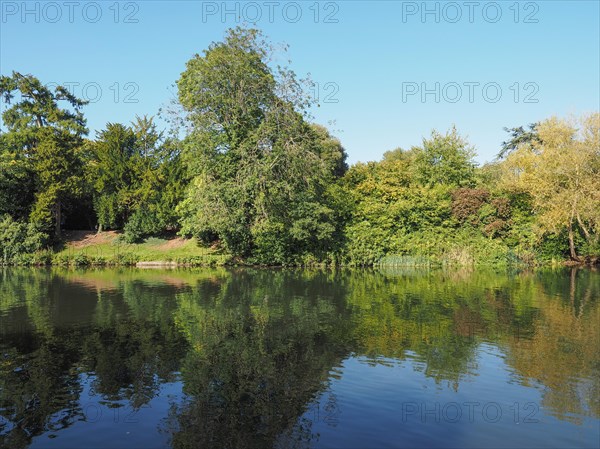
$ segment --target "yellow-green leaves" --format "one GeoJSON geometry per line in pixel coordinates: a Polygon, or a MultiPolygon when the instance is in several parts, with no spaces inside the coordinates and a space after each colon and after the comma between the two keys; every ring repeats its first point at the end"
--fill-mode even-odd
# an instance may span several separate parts
{"type": "Polygon", "coordinates": [[[572,122],[556,118],[552,118],[540,123],[537,128],[539,139],[522,145],[509,155],[504,164],[504,187],[520,190],[530,194],[540,233],[559,233],[566,229],[569,235],[571,258],[578,259],[575,241],[579,233],[587,246],[597,245],[600,220],[600,156],[599,143],[600,115],[596,113],[572,122]]]}

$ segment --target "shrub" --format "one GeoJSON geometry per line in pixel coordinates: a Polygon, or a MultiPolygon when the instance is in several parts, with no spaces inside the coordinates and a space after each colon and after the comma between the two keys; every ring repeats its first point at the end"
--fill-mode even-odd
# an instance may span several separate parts
{"type": "Polygon", "coordinates": [[[487,190],[481,189],[460,188],[452,192],[452,215],[461,223],[468,221],[475,225],[479,223],[479,210],[487,201],[489,197],[489,193],[487,190]]]}
{"type": "Polygon", "coordinates": [[[1,263],[7,264],[12,263],[25,263],[22,255],[42,250],[47,243],[49,237],[44,233],[33,223],[27,224],[13,220],[10,215],[6,215],[0,218],[0,244],[2,248],[1,253],[1,263]]]}
{"type": "Polygon", "coordinates": [[[72,261],[72,265],[77,266],[85,266],[90,265],[90,261],[88,257],[84,254],[77,254],[73,257],[72,261]]]}
{"type": "Polygon", "coordinates": [[[67,254],[56,254],[53,256],[52,263],[53,265],[62,266],[68,266],[70,263],[70,256],[67,254]]]}
{"type": "Polygon", "coordinates": [[[124,228],[124,240],[128,243],[137,243],[142,241],[146,237],[160,232],[163,228],[159,220],[154,213],[143,207],[135,211],[126,224],[124,228]]]}
{"type": "Polygon", "coordinates": [[[44,250],[38,251],[32,254],[31,265],[40,266],[51,265],[52,261],[53,252],[48,249],[44,250]]]}

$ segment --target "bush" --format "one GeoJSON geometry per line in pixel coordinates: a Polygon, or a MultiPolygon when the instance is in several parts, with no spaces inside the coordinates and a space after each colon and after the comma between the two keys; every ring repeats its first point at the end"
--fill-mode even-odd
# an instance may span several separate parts
{"type": "Polygon", "coordinates": [[[119,253],[112,259],[112,263],[118,266],[130,266],[134,265],[139,261],[139,257],[133,254],[129,253],[119,253]]]}
{"type": "Polygon", "coordinates": [[[71,257],[67,254],[55,254],[52,259],[52,263],[53,265],[62,266],[69,266],[71,257]]]}
{"type": "Polygon", "coordinates": [[[0,218],[0,236],[1,256],[0,263],[7,264],[17,263],[22,264],[29,264],[30,262],[25,260],[23,256],[43,249],[47,243],[48,239],[48,235],[43,232],[33,223],[27,224],[13,220],[10,215],[6,215],[0,218]]]}
{"type": "Polygon", "coordinates": [[[106,258],[102,256],[93,256],[89,259],[91,267],[92,266],[103,266],[107,265],[108,262],[106,258]]]}
{"type": "Polygon", "coordinates": [[[88,257],[84,254],[77,254],[73,257],[72,261],[72,265],[77,266],[85,266],[90,265],[90,261],[88,257]]]}
{"type": "Polygon", "coordinates": [[[175,261],[178,264],[189,266],[204,267],[208,266],[210,267],[227,265],[231,262],[230,257],[226,255],[203,255],[201,256],[189,256],[176,258],[175,261]]]}
{"type": "Polygon", "coordinates": [[[31,265],[38,266],[42,266],[51,265],[52,261],[53,253],[51,250],[47,249],[46,250],[38,251],[32,254],[31,265]]]}
{"type": "Polygon", "coordinates": [[[134,212],[124,227],[124,240],[128,243],[137,243],[142,241],[145,237],[162,232],[163,227],[156,215],[146,208],[140,208],[134,212]]]}
{"type": "Polygon", "coordinates": [[[487,201],[489,197],[489,193],[487,190],[481,189],[460,188],[452,192],[452,214],[461,224],[468,221],[475,225],[479,223],[479,210],[487,201]]]}

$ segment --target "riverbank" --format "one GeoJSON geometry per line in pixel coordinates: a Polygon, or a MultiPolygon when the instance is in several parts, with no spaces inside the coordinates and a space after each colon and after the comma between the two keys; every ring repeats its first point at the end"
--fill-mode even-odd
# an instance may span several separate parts
{"type": "Polygon", "coordinates": [[[109,231],[97,233],[92,231],[69,231],[64,234],[63,242],[52,250],[49,249],[31,254],[23,254],[16,260],[10,261],[9,265],[36,266],[150,266],[218,266],[227,264],[231,258],[214,248],[209,248],[198,245],[195,239],[187,239],[175,236],[160,238],[154,237],[146,239],[142,242],[133,244],[127,243],[122,239],[122,233],[114,231],[109,231]]]}
{"type": "MultiPolygon", "coordinates": [[[[124,266],[144,268],[202,267],[252,265],[243,260],[235,258],[216,247],[207,247],[199,245],[195,239],[187,239],[175,235],[147,238],[143,242],[131,244],[125,242],[120,232],[110,231],[97,233],[92,231],[67,231],[61,244],[54,248],[30,254],[20,254],[17,260],[0,261],[0,265],[32,266],[95,267],[111,267],[124,266]]],[[[423,256],[397,255],[387,255],[374,265],[384,267],[492,266],[587,266],[598,264],[598,259],[577,262],[560,259],[543,260],[525,259],[520,254],[511,253],[499,254],[490,264],[490,258],[483,259],[474,254],[458,257],[453,253],[423,256]]],[[[320,263],[313,261],[310,266],[347,265],[338,260],[320,263]]]]}

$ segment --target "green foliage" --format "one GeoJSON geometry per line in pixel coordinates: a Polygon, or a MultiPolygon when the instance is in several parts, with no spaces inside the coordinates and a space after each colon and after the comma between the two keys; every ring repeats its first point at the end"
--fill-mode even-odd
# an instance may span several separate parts
{"type": "Polygon", "coordinates": [[[160,233],[165,228],[158,219],[156,215],[151,213],[147,208],[142,206],[133,213],[124,228],[124,238],[127,243],[136,243],[141,241],[148,236],[160,233]]]}
{"type": "Polygon", "coordinates": [[[144,116],[136,118],[131,127],[120,124],[107,124],[106,130],[100,132],[96,141],[89,144],[86,153],[89,162],[87,178],[93,187],[93,202],[100,229],[125,229],[128,241],[138,241],[145,236],[159,233],[169,228],[178,228],[178,217],[174,209],[182,198],[186,180],[180,158],[177,142],[171,139],[163,139],[162,133],[158,132],[152,118],[144,116]]]}
{"type": "Polygon", "coordinates": [[[34,175],[31,165],[30,160],[24,156],[14,151],[6,146],[5,134],[0,134],[0,215],[9,214],[16,219],[26,219],[29,213],[29,209],[34,201],[35,190],[34,175]]]}
{"type": "Polygon", "coordinates": [[[94,205],[101,228],[113,228],[122,226],[126,221],[132,205],[132,191],[136,186],[136,180],[132,168],[136,150],[135,145],[135,135],[132,129],[121,124],[108,123],[105,130],[98,133],[97,140],[91,146],[91,161],[89,169],[95,192],[94,205]]]}
{"type": "Polygon", "coordinates": [[[332,250],[340,229],[337,214],[330,203],[334,199],[328,195],[329,185],[346,170],[344,149],[324,128],[308,124],[300,112],[306,104],[299,82],[291,70],[272,70],[267,63],[270,48],[257,30],[238,29],[230,31],[223,42],[212,44],[203,56],[196,55],[188,64],[178,83],[180,101],[187,112],[193,130],[184,144],[184,157],[192,177],[185,199],[179,207],[183,234],[196,236],[207,244],[217,240],[232,254],[259,264],[295,264],[307,254],[320,255],[332,250]]]}
{"type": "Polygon", "coordinates": [[[33,223],[26,224],[26,223],[13,220],[10,215],[5,215],[0,217],[0,245],[2,248],[2,259],[0,263],[5,264],[13,263],[17,264],[23,262],[22,258],[27,254],[33,253],[41,250],[47,245],[47,235],[43,232],[33,223]]]}
{"type": "MultiPolygon", "coordinates": [[[[55,236],[60,236],[62,221],[62,211],[66,202],[79,196],[81,192],[82,173],[80,159],[77,153],[82,143],[82,136],[87,133],[86,122],[81,111],[85,103],[74,96],[63,86],[57,86],[53,91],[46,87],[35,77],[14,72],[11,76],[0,76],[0,94],[8,106],[1,116],[8,131],[0,137],[0,155],[8,149],[13,155],[16,170],[11,170],[13,177],[23,176],[23,170],[30,170],[33,176],[33,190],[35,194],[35,200],[29,204],[31,215],[30,220],[46,229],[54,226],[55,236]],[[60,106],[66,104],[65,108],[60,106]]],[[[32,187],[30,183],[25,183],[25,191],[1,203],[14,203],[20,199],[31,198],[31,193],[26,189],[32,187]]]]}
{"type": "Polygon", "coordinates": [[[433,131],[430,139],[424,139],[422,147],[415,149],[415,165],[416,177],[422,185],[431,185],[442,184],[460,186],[469,186],[474,184],[475,165],[473,159],[475,155],[474,148],[463,138],[458,133],[454,127],[444,135],[433,131]]]}
{"type": "MultiPolygon", "coordinates": [[[[575,124],[554,118],[525,127],[505,128],[509,134],[496,161],[476,168],[474,148],[454,127],[445,133],[434,131],[418,147],[388,151],[380,162],[358,163],[349,168],[345,148],[325,127],[309,122],[310,81],[300,79],[288,67],[272,66],[275,49],[258,30],[238,27],[227,32],[224,39],[191,58],[177,83],[179,112],[167,134],[157,129],[152,116],[136,117],[131,124],[108,123],[92,140],[83,140],[87,132],[82,102],[61,85],[52,90],[31,75],[0,76],[0,94],[6,106],[2,119],[7,131],[0,134],[0,216],[2,220],[3,263],[48,263],[47,242],[60,243],[61,228],[74,229],[123,230],[122,244],[142,244],[146,238],[178,232],[224,254],[222,259],[232,263],[266,265],[370,265],[381,263],[507,264],[558,261],[568,257],[582,264],[600,261],[600,152],[600,115],[592,114],[575,124]]],[[[135,256],[128,253],[83,256],[59,254],[54,262],[71,265],[132,263],[158,254],[135,256]]],[[[196,263],[194,251],[170,257],[196,263]]]]}
{"type": "Polygon", "coordinates": [[[526,220],[527,198],[515,197],[515,214],[509,195],[499,191],[492,192],[483,187],[472,188],[479,176],[473,165],[470,145],[453,130],[444,136],[434,132],[431,140],[425,140],[423,148],[414,148],[408,152],[399,149],[386,153],[381,163],[355,164],[346,175],[343,182],[351,198],[353,207],[345,228],[345,262],[354,265],[419,265],[438,264],[465,265],[480,264],[505,265],[530,261],[533,243],[520,240],[517,233],[521,230],[531,232],[531,223],[526,220]]]}
{"type": "Polygon", "coordinates": [[[434,229],[446,229],[454,224],[451,215],[451,186],[440,184],[435,185],[421,184],[415,180],[414,174],[416,161],[412,156],[413,152],[410,156],[393,157],[387,156],[381,163],[358,164],[349,170],[344,180],[354,205],[351,217],[346,227],[346,255],[349,263],[360,265],[371,265],[387,254],[410,254],[416,251],[412,236],[434,229]]]}

